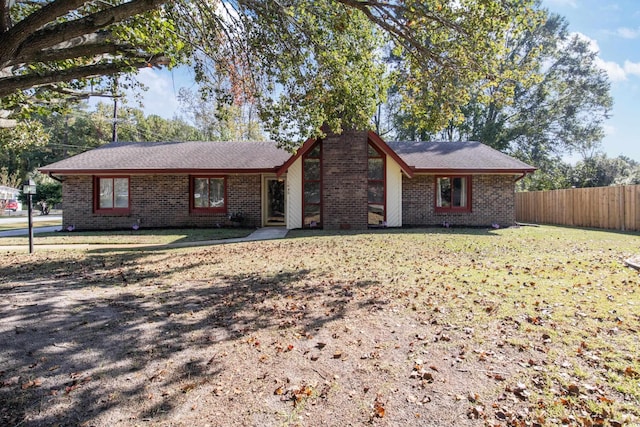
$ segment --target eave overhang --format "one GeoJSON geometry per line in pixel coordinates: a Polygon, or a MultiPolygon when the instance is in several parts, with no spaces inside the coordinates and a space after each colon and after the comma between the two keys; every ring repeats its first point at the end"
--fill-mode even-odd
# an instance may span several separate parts
{"type": "Polygon", "coordinates": [[[45,167],[37,169],[42,173],[49,174],[53,173],[59,175],[151,175],[183,175],[187,174],[192,175],[196,174],[209,175],[224,175],[247,174],[260,174],[265,173],[272,174],[277,172],[280,167],[252,169],[160,169],[50,169],[45,167]]]}

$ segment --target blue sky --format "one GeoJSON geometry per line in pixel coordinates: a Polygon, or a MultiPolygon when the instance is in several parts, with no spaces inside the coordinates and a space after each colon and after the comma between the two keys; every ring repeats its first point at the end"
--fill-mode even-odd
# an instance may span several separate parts
{"type": "Polygon", "coordinates": [[[569,23],[569,31],[581,34],[591,41],[593,49],[599,50],[599,64],[608,74],[611,84],[611,94],[615,100],[611,118],[605,124],[606,135],[601,148],[609,157],[624,155],[640,162],[640,0],[630,0],[609,1],[605,0],[544,0],[543,5],[549,10],[565,17],[569,23]]]}
{"type": "MultiPolygon", "coordinates": [[[[589,40],[593,49],[600,52],[598,65],[607,72],[611,83],[611,93],[614,99],[614,105],[611,118],[605,124],[606,135],[601,148],[609,157],[624,155],[640,162],[640,0],[621,0],[617,1],[597,0],[543,0],[544,7],[567,18],[570,32],[580,33],[584,38],[589,40]]],[[[163,117],[170,118],[181,114],[177,96],[180,87],[196,88],[191,71],[184,67],[175,71],[143,69],[137,78],[150,88],[144,94],[144,108],[147,114],[157,114],[163,117]]]]}

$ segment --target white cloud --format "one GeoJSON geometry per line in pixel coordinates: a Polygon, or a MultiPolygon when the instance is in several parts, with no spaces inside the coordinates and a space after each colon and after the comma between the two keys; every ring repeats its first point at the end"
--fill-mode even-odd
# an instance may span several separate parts
{"type": "Polygon", "coordinates": [[[592,52],[600,52],[600,49],[597,41],[582,33],[578,32],[575,32],[570,34],[571,37],[575,36],[579,38],[581,40],[587,43],[588,43],[589,47],[592,52]]]}
{"type": "MultiPolygon", "coordinates": [[[[144,110],[146,115],[155,114],[168,119],[172,118],[175,113],[179,108],[179,103],[174,92],[173,83],[168,75],[152,68],[145,68],[140,70],[136,76],[137,80],[149,89],[141,92],[142,102],[144,106],[144,110]]],[[[131,99],[134,96],[129,93],[131,99]]]]}
{"type": "MultiPolygon", "coordinates": [[[[634,63],[627,60],[621,65],[613,61],[606,61],[598,56],[595,61],[597,66],[606,72],[612,82],[617,82],[626,81],[630,75],[635,75],[640,76],[640,63],[634,63]]],[[[590,50],[594,52],[601,52],[597,41],[581,33],[577,32],[572,34],[588,43],[590,50]]]]}
{"type": "Polygon", "coordinates": [[[624,69],[627,74],[635,75],[640,76],[640,62],[638,63],[634,63],[629,61],[625,61],[624,65],[624,69]]]}
{"type": "Polygon", "coordinates": [[[640,37],[640,27],[635,29],[625,27],[621,27],[616,30],[616,34],[621,37],[627,39],[635,39],[639,37],[640,37]]]}
{"type": "Polygon", "coordinates": [[[627,76],[626,70],[614,61],[605,61],[598,57],[595,62],[598,67],[605,71],[608,75],[610,80],[614,82],[618,82],[626,80],[627,76]]]}

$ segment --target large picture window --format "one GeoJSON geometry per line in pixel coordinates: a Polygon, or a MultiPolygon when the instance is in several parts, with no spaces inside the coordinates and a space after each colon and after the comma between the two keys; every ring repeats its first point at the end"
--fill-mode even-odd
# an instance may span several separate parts
{"type": "Polygon", "coordinates": [[[199,210],[215,212],[221,212],[226,213],[226,181],[224,177],[192,177],[191,186],[191,205],[193,210],[199,210]]]}
{"type": "Polygon", "coordinates": [[[130,203],[129,196],[129,177],[96,177],[94,181],[95,203],[95,211],[103,213],[128,213],[130,203]]]}
{"type": "Polygon", "coordinates": [[[436,211],[471,211],[471,180],[469,176],[442,176],[436,178],[436,211]]]}
{"type": "Polygon", "coordinates": [[[322,172],[321,149],[321,144],[316,142],[316,145],[303,156],[303,225],[310,228],[322,226],[322,172]]]}

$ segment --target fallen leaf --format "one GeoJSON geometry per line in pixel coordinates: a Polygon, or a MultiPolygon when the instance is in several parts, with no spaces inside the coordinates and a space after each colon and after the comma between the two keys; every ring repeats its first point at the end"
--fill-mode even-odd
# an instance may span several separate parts
{"type": "Polygon", "coordinates": [[[481,406],[475,406],[471,408],[470,408],[468,412],[467,411],[467,416],[472,419],[477,419],[481,417],[484,413],[484,408],[481,406]]]}
{"type": "Polygon", "coordinates": [[[385,409],[383,404],[377,397],[376,399],[373,406],[374,412],[374,416],[379,418],[383,418],[385,415],[385,409]]]}
{"type": "Polygon", "coordinates": [[[184,393],[187,393],[192,390],[196,388],[196,384],[194,383],[189,383],[181,387],[181,391],[184,393]]]}
{"type": "Polygon", "coordinates": [[[580,394],[580,390],[578,386],[575,384],[570,384],[567,388],[567,389],[569,395],[577,396],[580,394]]]}
{"type": "Polygon", "coordinates": [[[502,374],[498,373],[494,373],[496,374],[493,374],[493,379],[497,380],[498,381],[504,381],[505,379],[505,378],[502,374]]]}
{"type": "Polygon", "coordinates": [[[40,379],[36,379],[24,383],[21,385],[21,389],[24,390],[31,388],[40,386],[42,384],[42,380],[40,379]]]}

